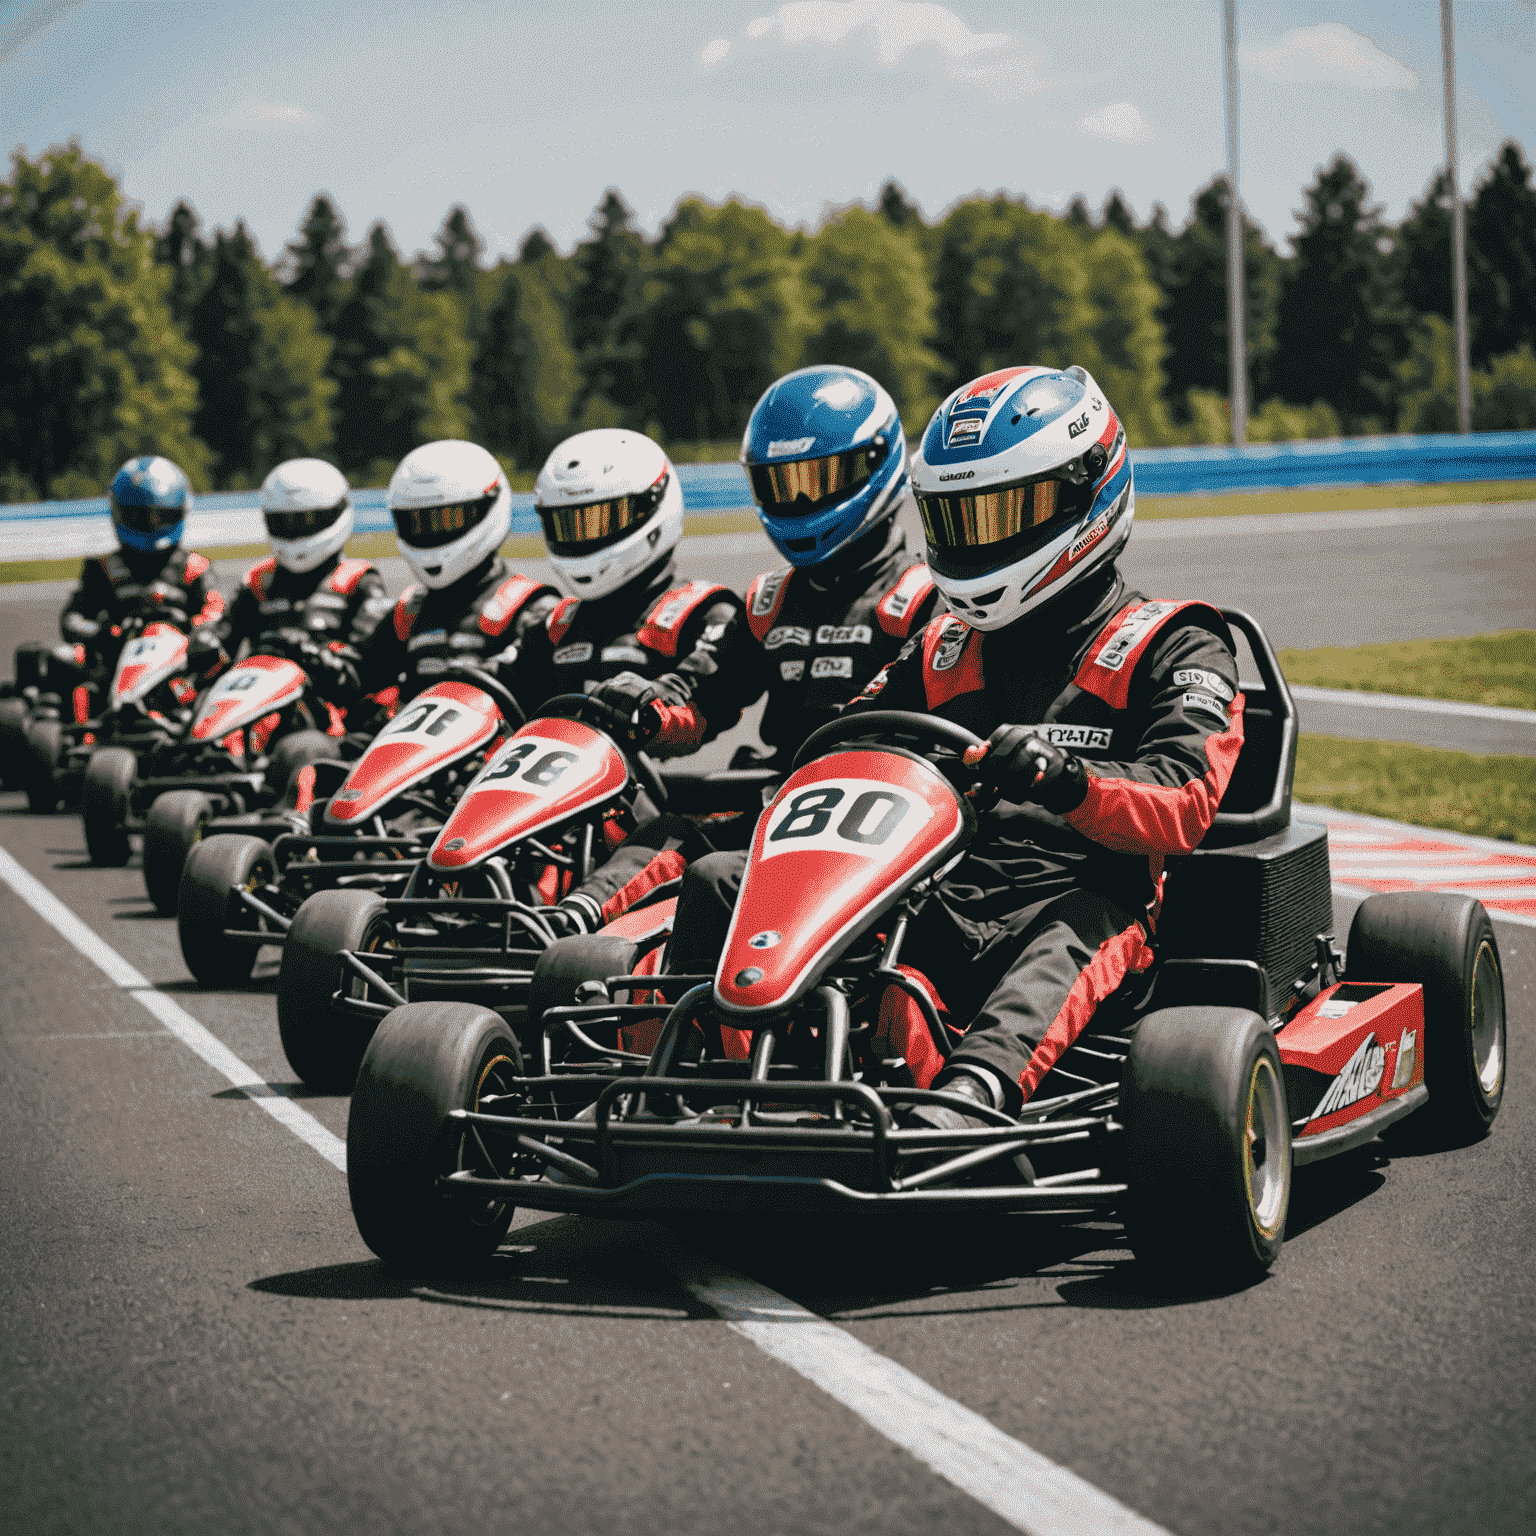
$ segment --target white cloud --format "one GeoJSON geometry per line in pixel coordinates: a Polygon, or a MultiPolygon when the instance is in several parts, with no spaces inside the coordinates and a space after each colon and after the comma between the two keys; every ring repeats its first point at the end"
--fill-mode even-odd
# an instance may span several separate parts
{"type": "Polygon", "coordinates": [[[263,101],[255,98],[247,98],[219,120],[226,127],[263,130],[307,129],[321,126],[323,120],[296,103],[263,101]]]}
{"type": "Polygon", "coordinates": [[[1245,46],[1238,49],[1242,66],[1268,81],[1284,84],[1336,84],[1360,90],[1413,90],[1420,84],[1417,75],[1365,36],[1339,23],[1329,21],[1315,26],[1287,31],[1273,47],[1245,46]]]}
{"type": "Polygon", "coordinates": [[[1151,141],[1154,133],[1138,108],[1132,102],[1119,102],[1104,107],[1079,119],[1076,126],[1082,131],[1094,137],[1118,143],[1143,143],[1151,141]]]}
{"type": "Polygon", "coordinates": [[[712,68],[722,62],[730,52],[731,44],[727,39],[719,38],[707,43],[700,52],[700,62],[706,68],[712,68]]]}

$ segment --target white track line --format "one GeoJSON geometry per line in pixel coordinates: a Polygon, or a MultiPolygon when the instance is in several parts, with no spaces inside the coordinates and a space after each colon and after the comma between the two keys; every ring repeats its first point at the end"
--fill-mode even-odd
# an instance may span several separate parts
{"type": "Polygon", "coordinates": [[[45,921],[217,1072],[338,1169],[345,1172],[345,1144],[303,1108],[268,1087],[259,1076],[200,1023],[139,973],[4,849],[0,847],[0,878],[45,921]]]}
{"type": "MultiPolygon", "coordinates": [[[[691,1258],[675,1268],[685,1287],[763,1351],[786,1364],[959,1489],[1030,1536],[1166,1536],[1164,1530],[1003,1432],[983,1417],[943,1396],[918,1376],[766,1286],[718,1267],[694,1268],[691,1258]]],[[[149,982],[4,849],[0,847],[0,878],[44,920],[214,1069],[339,1170],[345,1171],[345,1144],[304,1109],[276,1092],[201,1024],[149,982]]]]}

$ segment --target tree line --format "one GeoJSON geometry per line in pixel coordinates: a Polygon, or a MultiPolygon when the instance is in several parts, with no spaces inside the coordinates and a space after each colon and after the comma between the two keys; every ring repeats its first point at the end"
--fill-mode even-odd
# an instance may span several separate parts
{"type": "MultiPolygon", "coordinates": [[[[278,261],[266,264],[245,226],[208,232],[184,200],[157,229],[127,204],[112,177],[75,142],[30,159],[16,152],[0,205],[0,501],[98,494],[117,464],[148,450],[177,459],[199,487],[249,488],[287,456],[328,456],[360,484],[381,484],[409,448],[438,437],[471,437],[525,480],[561,436],[588,426],[626,425],[654,435],[680,458],[733,457],[752,404],[773,379],[798,365],[837,361],[861,367],[888,385],[913,438],[950,388],[994,367],[1025,360],[1084,364],[1099,379],[1139,446],[1228,440],[1224,177],[1201,188],[1177,231],[1161,206],[1141,225],[1117,193],[1095,213],[1079,198],[1060,216],[1005,194],[964,200],[932,223],[889,181],[873,207],[849,206],[814,231],[787,229],[752,204],[685,199],[653,240],[640,231],[620,193],[610,189],[569,257],[536,228],[513,258],[489,264],[468,210],[451,208],[430,252],[405,261],[381,221],[354,247],[333,200],[318,195],[278,261]]],[[[1288,255],[1249,222],[1245,234],[1253,439],[1455,430],[1456,414],[1450,316],[1450,200],[1441,174],[1396,227],[1385,222],[1360,171],[1341,153],[1307,187],[1288,255]]],[[[1475,429],[1536,427],[1536,190],[1522,149],[1507,142],[1476,181],[1467,213],[1475,429]]]]}

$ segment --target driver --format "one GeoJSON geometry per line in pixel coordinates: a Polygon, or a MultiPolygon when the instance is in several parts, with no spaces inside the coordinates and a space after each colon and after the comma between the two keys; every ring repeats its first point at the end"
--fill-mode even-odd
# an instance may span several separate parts
{"type": "MultiPolygon", "coordinates": [[[[925,972],[966,1034],[932,1084],[1014,1114],[1127,973],[1147,969],[1166,857],[1192,851],[1211,824],[1243,744],[1243,704],[1230,632],[1215,607],[1192,601],[1150,601],[1128,588],[1115,563],[1132,529],[1135,490],[1123,429],[1098,385],[1083,369],[1000,369],[955,392],[932,419],[912,468],[932,572],[954,613],[934,620],[852,702],[850,710],[900,709],[938,714],[986,738],[965,757],[1002,796],[963,861],[916,914],[901,958],[925,972]]],[[[669,968],[680,973],[713,969],[740,879],[719,858],[702,860],[685,877],[669,968]]],[[[941,1105],[911,1111],[920,1124],[959,1129],[986,1123],[941,1105]]]]}

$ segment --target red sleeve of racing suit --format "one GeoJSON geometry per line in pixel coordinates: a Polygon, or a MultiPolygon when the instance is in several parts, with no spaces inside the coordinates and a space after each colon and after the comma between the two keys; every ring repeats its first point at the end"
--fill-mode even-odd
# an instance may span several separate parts
{"type": "Polygon", "coordinates": [[[744,607],[734,595],[723,593],[705,609],[689,616],[678,647],[683,656],[675,670],[655,680],[663,696],[654,706],[663,723],[652,744],[669,755],[681,755],[737,724],[744,709],[760,697],[764,686],[760,662],[761,651],[751,632],[744,607]]]}
{"type": "Polygon", "coordinates": [[[188,555],[184,569],[184,583],[188,593],[189,623],[193,629],[214,624],[225,611],[225,600],[212,584],[212,564],[204,555],[194,552],[188,555]]]}
{"type": "Polygon", "coordinates": [[[1210,629],[1186,624],[1160,637],[1134,684],[1145,691],[1147,725],[1132,760],[1089,764],[1086,797],[1062,818],[1074,829],[1115,852],[1154,855],[1186,854],[1199,844],[1209,827],[1226,790],[1243,743],[1243,695],[1238,691],[1236,662],[1229,643],[1210,629]]]}

